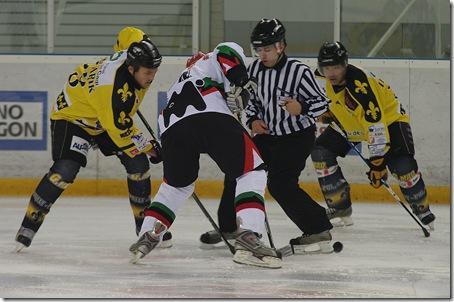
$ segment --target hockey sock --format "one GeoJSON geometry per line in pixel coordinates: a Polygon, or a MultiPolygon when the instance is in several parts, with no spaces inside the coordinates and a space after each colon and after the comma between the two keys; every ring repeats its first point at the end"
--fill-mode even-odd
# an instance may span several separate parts
{"type": "Polygon", "coordinates": [[[177,188],[169,185],[166,183],[162,183],[153,201],[145,210],[145,218],[139,236],[146,232],[151,230],[154,224],[147,223],[151,221],[148,217],[149,216],[161,221],[169,229],[175,219],[177,210],[181,207],[184,202],[190,197],[194,190],[194,184],[184,187],[177,188]]]}
{"type": "Polygon", "coordinates": [[[321,190],[323,194],[328,207],[338,209],[345,209],[351,207],[350,188],[348,183],[345,179],[343,175],[339,166],[337,165],[331,167],[327,167],[325,162],[314,162],[321,190]]]}
{"type": "Polygon", "coordinates": [[[67,186],[67,183],[60,180],[56,173],[47,173],[41,180],[31,197],[23,220],[21,224],[21,229],[18,234],[23,232],[24,229],[28,229],[34,232],[28,231],[22,235],[30,239],[30,244],[34,235],[38,230],[42,224],[46,216],[49,212],[53,204],[58,198],[67,186]]]}
{"type": "Polygon", "coordinates": [[[266,174],[264,170],[260,170],[258,171],[251,171],[237,178],[237,182],[235,202],[235,209],[239,228],[250,230],[259,234],[263,234],[265,227],[264,223],[265,219],[264,190],[266,183],[266,174]]]}
{"type": "Polygon", "coordinates": [[[128,183],[129,199],[135,222],[136,230],[136,234],[138,235],[140,231],[144,218],[144,212],[145,208],[149,205],[151,201],[150,197],[151,191],[150,173],[149,170],[147,172],[143,173],[128,174],[127,183],[128,183]]]}
{"type": "Polygon", "coordinates": [[[401,191],[405,198],[412,208],[414,213],[418,214],[426,212],[429,208],[429,202],[427,198],[427,193],[423,179],[420,172],[411,171],[411,172],[405,175],[400,176],[394,175],[398,180],[401,191]]]}

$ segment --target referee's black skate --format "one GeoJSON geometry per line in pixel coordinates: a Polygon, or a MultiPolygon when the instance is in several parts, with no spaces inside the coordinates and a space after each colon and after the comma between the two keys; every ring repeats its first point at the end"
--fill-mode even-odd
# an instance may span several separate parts
{"type": "Polygon", "coordinates": [[[164,233],[162,241],[157,247],[160,248],[168,248],[172,247],[173,244],[172,239],[172,233],[169,231],[168,231],[164,233]]]}
{"type": "Polygon", "coordinates": [[[253,232],[249,230],[239,230],[235,242],[235,253],[233,257],[233,261],[240,264],[244,264],[261,267],[270,268],[282,268],[282,257],[279,251],[266,246],[262,243],[257,235],[253,232]]]}
{"type": "Polygon", "coordinates": [[[310,254],[327,253],[331,253],[334,251],[331,244],[332,238],[331,234],[329,230],[324,231],[316,234],[303,234],[302,236],[294,238],[289,241],[290,245],[293,250],[294,254],[310,254]]]}
{"type": "Polygon", "coordinates": [[[351,216],[352,214],[352,208],[351,206],[345,209],[339,209],[328,207],[326,210],[326,214],[333,226],[349,226],[354,224],[351,216]]]}
{"type": "MultiPolygon", "coordinates": [[[[203,249],[212,249],[219,246],[222,246],[224,243],[221,237],[217,231],[216,230],[212,230],[205,233],[203,233],[200,237],[200,248],[203,249]]],[[[233,245],[235,242],[236,236],[236,232],[224,232],[222,233],[229,243],[233,245]]]]}
{"type": "Polygon", "coordinates": [[[152,251],[161,242],[164,235],[167,229],[167,227],[161,221],[157,220],[152,230],[145,233],[140,237],[136,243],[132,244],[129,250],[133,255],[132,260],[131,258],[131,263],[137,263],[139,259],[143,258],[146,255],[152,251]]]}

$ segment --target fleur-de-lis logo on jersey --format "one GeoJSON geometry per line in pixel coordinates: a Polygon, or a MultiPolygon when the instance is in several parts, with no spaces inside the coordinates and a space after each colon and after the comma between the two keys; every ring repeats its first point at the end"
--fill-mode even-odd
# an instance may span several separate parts
{"type": "Polygon", "coordinates": [[[60,110],[66,107],[67,105],[64,99],[64,98],[63,94],[60,94],[57,99],[57,106],[59,110],[60,110]]]}
{"type": "Polygon", "coordinates": [[[354,83],[356,87],[355,89],[355,93],[361,92],[363,94],[367,94],[367,89],[365,88],[369,86],[368,85],[367,83],[364,83],[358,80],[355,80],[354,83]]]}
{"type": "Polygon", "coordinates": [[[58,110],[64,109],[64,108],[68,107],[68,104],[64,96],[64,94],[63,92],[59,94],[56,101],[57,109],[58,110]]]}
{"type": "Polygon", "coordinates": [[[131,122],[131,119],[128,117],[127,116],[125,112],[123,111],[121,111],[119,115],[118,122],[120,124],[124,126],[125,124],[126,126],[126,124],[131,122]]]}
{"type": "Polygon", "coordinates": [[[373,120],[377,120],[378,119],[378,115],[377,115],[380,111],[381,110],[377,107],[371,102],[370,101],[368,107],[370,108],[366,111],[366,115],[371,116],[373,120]]]}
{"type": "Polygon", "coordinates": [[[120,95],[122,102],[126,102],[131,95],[132,97],[132,92],[129,91],[129,87],[128,83],[125,83],[122,88],[118,89],[117,92],[120,95]]]}

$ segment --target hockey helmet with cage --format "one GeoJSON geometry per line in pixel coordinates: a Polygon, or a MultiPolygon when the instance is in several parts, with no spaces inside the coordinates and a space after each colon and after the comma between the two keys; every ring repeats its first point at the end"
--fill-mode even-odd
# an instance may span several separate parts
{"type": "Polygon", "coordinates": [[[140,66],[148,68],[157,68],[161,65],[162,57],[157,48],[151,41],[149,38],[146,38],[141,41],[137,42],[133,42],[129,47],[127,51],[126,65],[133,66],[136,71],[140,66]]]}
{"type": "Polygon", "coordinates": [[[283,42],[286,44],[285,38],[285,34],[286,30],[282,22],[275,18],[269,19],[264,18],[256,25],[251,34],[250,38],[251,44],[253,48],[261,47],[273,44],[277,42],[283,42]]]}
{"type": "Polygon", "coordinates": [[[318,70],[322,73],[322,67],[326,66],[330,66],[337,65],[347,66],[348,62],[348,53],[346,49],[341,42],[325,42],[320,49],[318,57],[318,70]]]}

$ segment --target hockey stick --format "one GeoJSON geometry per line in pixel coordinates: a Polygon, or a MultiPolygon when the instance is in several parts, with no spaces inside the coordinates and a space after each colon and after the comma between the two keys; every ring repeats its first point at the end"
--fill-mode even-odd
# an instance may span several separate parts
{"type": "MultiPolygon", "coordinates": [[[[231,253],[235,255],[235,248],[229,243],[216,224],[206,209],[201,202],[197,195],[193,191],[192,196],[193,200],[194,199],[201,210],[212,225],[213,227],[218,233],[221,237],[224,242],[228,247],[231,253]]],[[[137,113],[142,122],[145,126],[152,137],[157,143],[157,147],[160,149],[161,148],[151,127],[148,123],[145,118],[139,110],[137,110],[137,113]]]]}
{"type": "MultiPolygon", "coordinates": [[[[265,216],[265,225],[268,237],[268,238],[271,248],[276,249],[274,243],[271,232],[270,226],[268,220],[266,211],[264,212],[265,216]]],[[[236,112],[238,122],[243,126],[242,119],[242,112],[240,111],[241,112],[236,112]]],[[[246,130],[247,132],[247,129],[246,130]]]]}
{"type": "MultiPolygon", "coordinates": [[[[429,231],[420,223],[414,215],[401,200],[398,196],[393,190],[386,180],[382,179],[381,178],[381,182],[383,185],[387,190],[394,198],[396,202],[400,203],[401,205],[407,212],[415,221],[421,228],[424,233],[425,237],[429,237],[430,235],[429,231]]],[[[364,158],[364,157],[354,144],[348,140],[346,135],[344,131],[333,121],[330,124],[333,129],[337,132],[343,136],[349,145],[360,157],[368,166],[369,168],[371,167],[369,161],[364,158]]]]}

